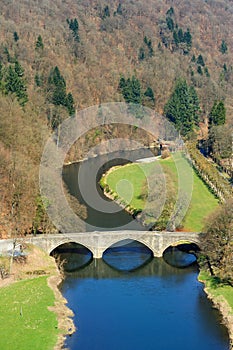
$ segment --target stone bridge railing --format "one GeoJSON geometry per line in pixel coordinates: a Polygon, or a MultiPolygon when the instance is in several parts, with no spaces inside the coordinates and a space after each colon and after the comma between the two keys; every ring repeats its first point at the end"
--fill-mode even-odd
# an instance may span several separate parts
{"type": "MultiPolygon", "coordinates": [[[[114,244],[119,243],[127,239],[134,240],[142,243],[150,249],[155,257],[161,257],[166,249],[170,246],[174,246],[184,242],[194,243],[199,246],[199,233],[187,232],[168,232],[146,231],[112,231],[108,232],[95,232],[56,234],[44,235],[27,237],[22,241],[38,246],[49,254],[57,247],[65,243],[72,242],[83,245],[91,251],[94,258],[101,258],[105,250],[114,244]]],[[[11,249],[12,245],[12,240],[2,240],[0,243],[0,253],[7,250],[11,249]]],[[[20,238],[17,243],[20,244],[20,238]]]]}

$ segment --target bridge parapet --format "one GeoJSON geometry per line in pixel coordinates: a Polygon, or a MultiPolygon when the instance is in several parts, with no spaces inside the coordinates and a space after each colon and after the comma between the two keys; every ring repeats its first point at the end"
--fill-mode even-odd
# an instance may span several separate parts
{"type": "Polygon", "coordinates": [[[119,231],[99,232],[95,232],[75,233],[43,235],[29,238],[26,241],[35,245],[46,251],[49,255],[57,247],[65,243],[72,242],[80,244],[89,249],[92,253],[94,258],[101,258],[105,250],[112,246],[112,245],[128,239],[137,241],[148,247],[152,252],[155,257],[161,257],[166,249],[170,246],[176,245],[180,242],[184,242],[185,241],[199,245],[199,239],[200,233],[185,232],[143,231],[119,231]]]}

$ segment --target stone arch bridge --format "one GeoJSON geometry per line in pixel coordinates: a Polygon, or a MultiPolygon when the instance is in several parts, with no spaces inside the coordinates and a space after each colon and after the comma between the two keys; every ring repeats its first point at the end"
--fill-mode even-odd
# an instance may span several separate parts
{"type": "Polygon", "coordinates": [[[27,238],[24,242],[33,244],[41,248],[49,254],[60,245],[71,242],[80,244],[89,249],[93,255],[93,258],[102,258],[104,251],[113,245],[121,242],[127,239],[137,241],[143,244],[150,249],[155,257],[161,257],[166,249],[170,246],[175,246],[184,243],[193,243],[199,246],[199,239],[200,233],[190,232],[167,232],[163,231],[159,232],[155,231],[118,231],[100,232],[95,231],[95,232],[56,234],[43,235],[27,238]]]}

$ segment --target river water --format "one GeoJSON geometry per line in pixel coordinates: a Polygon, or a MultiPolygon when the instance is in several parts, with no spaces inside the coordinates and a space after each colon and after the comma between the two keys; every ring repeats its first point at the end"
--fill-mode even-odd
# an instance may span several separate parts
{"type": "MultiPolygon", "coordinates": [[[[147,248],[136,242],[124,242],[106,251],[102,259],[92,259],[91,254],[82,247],[70,247],[59,252],[67,261],[67,272],[61,287],[61,292],[68,302],[68,307],[74,311],[74,322],[77,329],[75,333],[66,339],[66,346],[71,350],[171,350],[195,350],[229,350],[229,340],[227,330],[221,323],[221,318],[218,311],[213,309],[203,290],[203,285],[197,281],[198,268],[195,263],[185,268],[174,267],[188,265],[195,260],[193,256],[177,251],[167,251],[165,258],[153,258],[147,248]]],[[[109,213],[104,217],[104,211],[88,208],[87,231],[95,226],[107,229],[114,229],[115,223],[119,227],[123,224],[130,222],[130,217],[123,211],[119,211],[112,219],[109,213]]],[[[64,170],[64,178],[71,193],[81,199],[77,182],[77,165],[72,165],[64,170]]],[[[107,164],[106,159],[95,165],[91,162],[91,167],[98,169],[101,162],[107,164]]],[[[93,181],[94,170],[85,178],[93,181]]],[[[94,175],[95,183],[99,176],[94,175]]],[[[87,185],[87,191],[92,187],[87,185]]],[[[91,193],[87,196],[90,201],[91,193]]]]}

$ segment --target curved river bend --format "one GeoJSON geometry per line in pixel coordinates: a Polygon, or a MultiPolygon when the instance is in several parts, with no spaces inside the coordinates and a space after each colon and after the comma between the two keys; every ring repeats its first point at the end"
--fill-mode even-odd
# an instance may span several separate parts
{"type": "MultiPolygon", "coordinates": [[[[69,253],[64,255],[70,260],[69,270],[74,270],[80,261],[87,263],[85,267],[72,272],[67,273],[61,288],[61,292],[68,302],[68,307],[74,311],[74,320],[77,330],[72,336],[66,339],[66,346],[71,350],[187,350],[229,350],[229,340],[227,330],[221,323],[221,319],[218,311],[213,309],[203,290],[203,285],[197,281],[198,271],[197,264],[181,269],[170,265],[161,258],[151,258],[150,253],[145,247],[137,244],[135,249],[129,245],[106,251],[103,259],[93,260],[88,264],[88,254],[83,253],[75,255],[69,253]]],[[[115,226],[116,222],[120,225],[130,220],[125,212],[121,211],[113,218],[88,207],[87,229],[94,225],[102,227],[104,222],[105,230],[115,226]]],[[[77,186],[77,164],[64,168],[64,179],[71,193],[79,197],[79,190],[77,186]]],[[[98,168],[103,160],[91,160],[90,166],[98,168]]],[[[90,181],[94,180],[89,172],[90,181]]],[[[90,187],[86,184],[87,192],[90,187]]],[[[107,165],[106,155],[104,161],[107,165]]],[[[172,263],[173,257],[169,256],[172,263]]]]}

